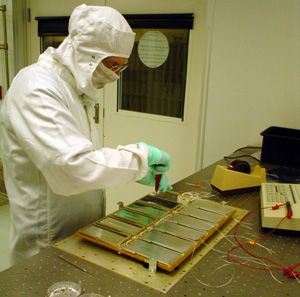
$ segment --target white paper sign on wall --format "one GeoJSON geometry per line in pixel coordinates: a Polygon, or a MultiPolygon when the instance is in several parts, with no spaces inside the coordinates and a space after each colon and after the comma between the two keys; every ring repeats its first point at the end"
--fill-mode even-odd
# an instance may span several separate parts
{"type": "Polygon", "coordinates": [[[169,54],[169,43],[167,38],[162,32],[158,31],[146,31],[142,36],[139,42],[138,47],[138,53],[139,57],[143,64],[150,68],[156,68],[162,65],[166,60],[169,54]]]}

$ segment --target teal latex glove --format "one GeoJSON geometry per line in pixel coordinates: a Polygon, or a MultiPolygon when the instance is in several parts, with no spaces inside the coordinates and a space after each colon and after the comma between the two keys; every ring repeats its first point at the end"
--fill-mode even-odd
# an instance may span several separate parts
{"type": "Polygon", "coordinates": [[[159,188],[158,190],[162,192],[165,192],[169,190],[173,190],[173,187],[170,185],[169,184],[168,179],[166,175],[167,174],[162,174],[159,184],[159,188]]]}
{"type": "Polygon", "coordinates": [[[145,146],[148,150],[148,165],[152,170],[154,173],[159,174],[164,173],[168,171],[170,167],[170,155],[165,152],[155,147],[149,145],[143,142],[140,142],[137,144],[145,146]]]}
{"type": "MultiPolygon", "coordinates": [[[[144,185],[155,186],[155,177],[156,175],[154,171],[150,168],[149,169],[147,173],[142,179],[137,181],[139,183],[144,185]]],[[[159,187],[158,190],[164,192],[168,190],[172,190],[173,188],[170,184],[169,186],[168,180],[166,174],[162,173],[161,175],[162,175],[159,183],[159,187]]]]}

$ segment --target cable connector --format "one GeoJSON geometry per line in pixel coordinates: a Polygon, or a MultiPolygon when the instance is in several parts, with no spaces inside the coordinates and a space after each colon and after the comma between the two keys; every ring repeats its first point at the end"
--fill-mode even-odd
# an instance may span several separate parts
{"type": "Polygon", "coordinates": [[[256,241],[254,240],[247,240],[247,243],[253,246],[257,245],[256,244],[256,241]]]}
{"type": "Polygon", "coordinates": [[[278,208],[282,205],[277,204],[273,206],[272,205],[272,210],[280,209],[278,208]]]}
{"type": "Polygon", "coordinates": [[[276,210],[283,206],[284,206],[288,203],[284,203],[280,204],[276,204],[272,206],[272,210],[276,210]]]}
{"type": "Polygon", "coordinates": [[[286,202],[287,212],[287,216],[286,216],[289,220],[293,215],[293,213],[290,202],[288,201],[286,202]]]}

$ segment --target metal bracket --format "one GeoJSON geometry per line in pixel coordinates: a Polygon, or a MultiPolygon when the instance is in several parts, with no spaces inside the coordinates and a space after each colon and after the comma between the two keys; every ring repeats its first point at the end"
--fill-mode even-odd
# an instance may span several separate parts
{"type": "Polygon", "coordinates": [[[157,259],[151,258],[149,260],[149,269],[148,267],[149,272],[155,273],[157,270],[157,259]]]}
{"type": "Polygon", "coordinates": [[[120,202],[117,202],[119,210],[120,208],[121,210],[124,206],[124,203],[122,201],[118,201],[120,202]]]}

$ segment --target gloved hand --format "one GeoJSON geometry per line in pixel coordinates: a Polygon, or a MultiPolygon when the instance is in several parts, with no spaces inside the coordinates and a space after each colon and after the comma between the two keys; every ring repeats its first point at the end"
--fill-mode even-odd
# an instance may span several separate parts
{"type": "Polygon", "coordinates": [[[165,152],[155,147],[149,145],[143,142],[140,142],[137,144],[145,146],[148,150],[148,165],[152,170],[154,173],[159,174],[164,173],[168,171],[170,167],[170,155],[165,152]]]}
{"type": "MultiPolygon", "coordinates": [[[[149,168],[147,173],[142,179],[137,181],[139,183],[144,185],[155,186],[156,179],[155,181],[156,173],[150,168],[149,168]]],[[[167,177],[165,173],[159,173],[162,175],[159,183],[159,187],[158,190],[164,192],[168,190],[172,190],[174,188],[170,185],[169,185],[167,177]]]]}
{"type": "Polygon", "coordinates": [[[167,174],[162,174],[159,184],[159,186],[158,190],[162,192],[166,192],[168,190],[173,190],[173,187],[170,185],[169,184],[168,179],[166,175],[167,174]]]}

